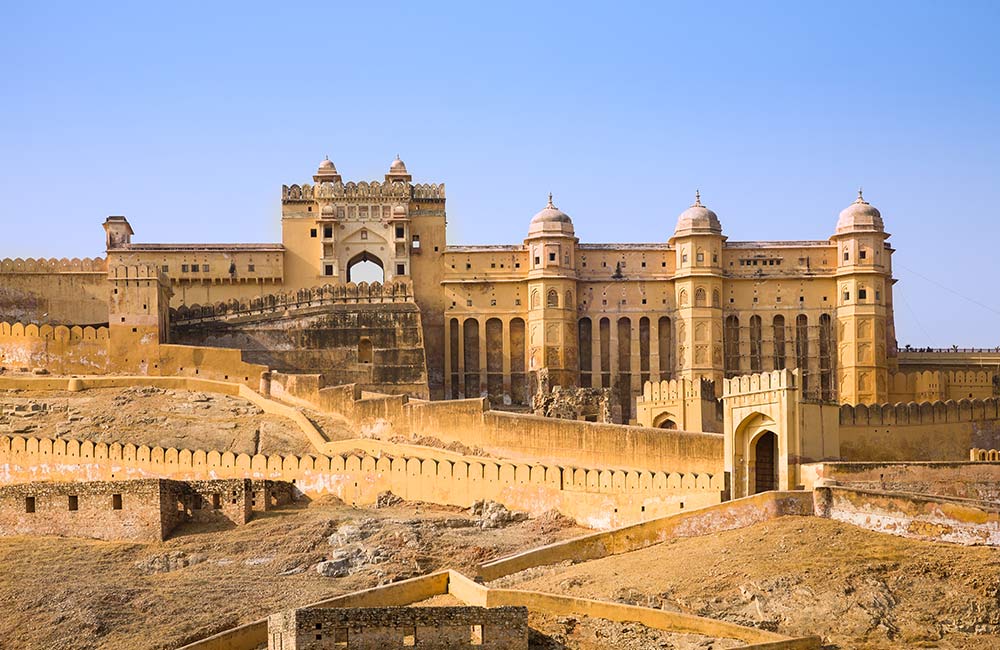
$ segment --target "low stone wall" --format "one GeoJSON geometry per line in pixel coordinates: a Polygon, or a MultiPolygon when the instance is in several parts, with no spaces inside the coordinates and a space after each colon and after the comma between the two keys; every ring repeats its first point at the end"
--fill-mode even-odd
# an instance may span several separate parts
{"type": "Polygon", "coordinates": [[[1000,506],[994,503],[914,494],[894,493],[837,486],[816,487],[814,494],[816,515],[855,525],[869,530],[922,540],[974,545],[1000,546],[1000,506]]]}
{"type": "Polygon", "coordinates": [[[448,607],[423,607],[305,608],[273,614],[268,619],[269,650],[326,650],[339,644],[354,650],[386,650],[411,646],[435,650],[479,647],[485,650],[528,650],[528,610],[522,606],[490,607],[448,607]]]}
{"type": "Polygon", "coordinates": [[[827,462],[802,465],[801,475],[806,489],[812,489],[815,485],[830,484],[883,491],[917,493],[969,499],[1000,502],[1000,462],[903,462],[869,463],[827,462]]]}
{"type": "Polygon", "coordinates": [[[768,492],[755,495],[608,531],[586,535],[524,552],[484,564],[480,568],[480,578],[489,581],[530,568],[567,561],[576,562],[595,559],[636,550],[661,543],[671,538],[700,536],[722,531],[746,527],[762,521],[789,515],[805,516],[813,514],[813,501],[810,491],[768,492]]]}

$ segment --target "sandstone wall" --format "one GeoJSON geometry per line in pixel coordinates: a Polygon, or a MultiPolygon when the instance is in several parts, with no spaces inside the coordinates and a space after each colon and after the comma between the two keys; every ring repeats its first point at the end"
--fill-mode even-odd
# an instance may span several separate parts
{"type": "Polygon", "coordinates": [[[171,486],[159,480],[79,483],[37,483],[0,486],[0,535],[63,536],[86,537],[108,540],[157,541],[164,539],[179,521],[178,511],[171,486]],[[165,510],[160,507],[163,502],[169,502],[173,507],[165,510]]]}
{"type": "Polygon", "coordinates": [[[428,402],[407,399],[401,396],[367,396],[356,386],[324,387],[320,378],[275,374],[271,383],[271,395],[291,402],[341,414],[353,423],[366,435],[426,436],[481,449],[488,454],[525,462],[590,467],[612,467],[653,472],[664,471],[721,475],[723,466],[723,435],[556,419],[488,410],[485,398],[428,402]]]}
{"type": "Polygon", "coordinates": [[[157,477],[189,481],[216,478],[247,478],[289,481],[308,497],[331,493],[350,503],[373,504],[378,494],[388,490],[405,499],[468,507],[476,500],[493,499],[511,508],[537,514],[555,509],[589,527],[606,528],[720,502],[724,483],[723,475],[592,469],[514,463],[483,458],[464,457],[460,460],[410,457],[337,456],[253,456],[223,452],[98,443],[15,436],[0,438],[0,483],[41,481],[89,481],[157,477]]]}
{"type": "Polygon", "coordinates": [[[842,459],[849,461],[960,461],[968,459],[970,448],[994,448],[1000,446],[1000,399],[991,398],[983,400],[969,399],[919,403],[842,406],[840,412],[840,438],[842,459]]]}
{"type": "Polygon", "coordinates": [[[528,650],[528,610],[522,606],[505,606],[489,608],[467,607],[389,607],[341,608],[317,607],[294,610],[271,615],[268,622],[269,650],[326,650],[339,644],[358,650],[378,650],[416,646],[433,650],[446,650],[477,647],[486,650],[528,650]]]}
{"type": "Polygon", "coordinates": [[[106,261],[100,258],[90,259],[7,259],[0,260],[0,319],[8,322],[95,325],[106,324],[108,320],[106,261]]]}
{"type": "Polygon", "coordinates": [[[997,504],[971,500],[901,493],[894,493],[837,486],[817,487],[814,493],[816,514],[878,532],[924,540],[965,544],[1000,546],[1000,508],[997,504]]]}
{"type": "Polygon", "coordinates": [[[811,489],[826,482],[849,487],[895,492],[904,492],[1000,502],[1000,462],[922,462],[858,463],[817,463],[802,466],[802,474],[806,488],[811,489]]]}
{"type": "Polygon", "coordinates": [[[43,368],[53,373],[64,374],[102,374],[110,368],[108,349],[109,332],[107,327],[58,326],[0,322],[0,366],[11,368],[23,368],[30,369],[43,368]]]}

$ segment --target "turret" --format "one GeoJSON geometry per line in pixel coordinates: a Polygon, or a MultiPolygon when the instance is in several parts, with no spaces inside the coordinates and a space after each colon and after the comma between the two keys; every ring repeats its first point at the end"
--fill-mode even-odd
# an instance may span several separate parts
{"type": "Polygon", "coordinates": [[[131,242],[131,237],[134,233],[130,225],[125,216],[108,216],[103,225],[106,235],[106,250],[113,250],[127,247],[131,242]]]}
{"type": "Polygon", "coordinates": [[[696,192],[695,202],[679,216],[673,237],[669,241],[675,250],[676,260],[675,281],[677,357],[676,376],[694,381],[702,378],[714,381],[718,392],[725,371],[723,356],[722,306],[721,299],[723,287],[722,249],[725,239],[718,216],[700,202],[700,192],[696,192]]]}
{"type": "Polygon", "coordinates": [[[533,378],[545,367],[551,385],[576,386],[578,379],[578,355],[576,331],[576,281],[575,260],[577,240],[570,217],[554,205],[550,193],[548,204],[532,218],[525,244],[529,252],[528,299],[528,369],[533,378]]]}
{"type": "Polygon", "coordinates": [[[857,200],[840,213],[835,234],[831,239],[837,246],[837,300],[838,378],[839,398],[842,403],[881,403],[888,400],[888,375],[890,350],[895,357],[895,339],[889,318],[891,299],[891,248],[885,243],[888,238],[880,212],[866,201],[859,189],[857,200]]]}

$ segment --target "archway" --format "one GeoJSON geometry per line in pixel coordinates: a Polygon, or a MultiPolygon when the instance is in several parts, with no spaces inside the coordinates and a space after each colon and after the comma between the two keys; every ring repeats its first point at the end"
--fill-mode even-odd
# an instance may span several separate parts
{"type": "Polygon", "coordinates": [[[777,473],[778,465],[777,460],[778,442],[777,437],[772,431],[763,431],[753,444],[754,484],[753,494],[777,489],[777,473]]]}
{"type": "Polygon", "coordinates": [[[366,251],[362,251],[350,259],[346,266],[346,281],[358,283],[365,282],[370,283],[377,282],[384,283],[385,279],[385,274],[382,260],[376,256],[366,251]]]}
{"type": "Polygon", "coordinates": [[[670,413],[661,413],[654,418],[653,423],[653,428],[659,428],[673,430],[677,429],[676,417],[670,413]]]}
{"type": "Polygon", "coordinates": [[[373,345],[371,340],[367,337],[363,337],[359,340],[358,351],[358,362],[360,363],[369,364],[373,362],[373,345]]]}

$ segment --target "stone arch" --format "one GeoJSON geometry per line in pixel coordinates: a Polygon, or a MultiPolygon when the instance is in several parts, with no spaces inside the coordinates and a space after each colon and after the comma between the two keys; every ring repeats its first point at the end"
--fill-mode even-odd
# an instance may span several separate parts
{"type": "Polygon", "coordinates": [[[345,276],[347,282],[371,281],[369,274],[374,275],[378,282],[385,283],[385,269],[383,261],[376,255],[368,251],[362,251],[350,258],[345,266],[345,276]],[[352,278],[352,273],[358,264],[371,264],[381,270],[381,278],[376,277],[379,275],[372,267],[364,267],[357,269],[358,273],[353,274],[358,277],[352,278]]]}
{"type": "Polygon", "coordinates": [[[358,344],[358,363],[371,364],[373,361],[373,345],[371,339],[368,337],[361,337],[358,344]]]}
{"type": "Polygon", "coordinates": [[[655,417],[652,422],[652,426],[656,428],[672,430],[676,430],[678,427],[677,423],[678,419],[675,415],[669,412],[662,412],[655,417]]]}
{"type": "Polygon", "coordinates": [[[551,289],[547,292],[546,303],[546,307],[551,308],[555,308],[559,307],[559,298],[558,293],[555,289],[551,289]]]}
{"type": "Polygon", "coordinates": [[[778,489],[780,485],[779,460],[781,456],[781,439],[777,423],[768,415],[760,411],[754,411],[744,416],[733,432],[734,469],[737,474],[734,478],[736,497],[757,493],[757,483],[757,454],[767,448],[758,446],[765,434],[771,434],[774,438],[768,439],[771,443],[770,449],[771,455],[764,464],[764,470],[769,464],[772,478],[768,485],[770,489],[778,489]]]}

